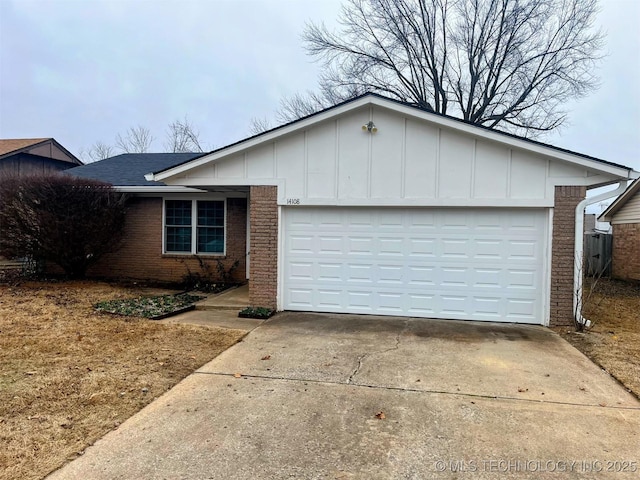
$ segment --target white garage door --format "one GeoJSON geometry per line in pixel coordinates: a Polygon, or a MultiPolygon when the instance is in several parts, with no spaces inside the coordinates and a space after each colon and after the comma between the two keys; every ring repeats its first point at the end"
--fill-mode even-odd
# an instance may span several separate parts
{"type": "Polygon", "coordinates": [[[285,310],[334,312],[531,323],[543,323],[543,305],[545,241],[547,237],[547,213],[546,209],[362,208],[287,207],[283,209],[285,234],[283,280],[283,301],[285,310]]]}

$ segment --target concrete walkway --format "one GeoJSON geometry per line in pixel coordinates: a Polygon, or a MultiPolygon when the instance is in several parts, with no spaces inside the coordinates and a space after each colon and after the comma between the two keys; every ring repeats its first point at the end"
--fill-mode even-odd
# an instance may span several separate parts
{"type": "Polygon", "coordinates": [[[88,449],[84,455],[49,477],[53,480],[66,479],[378,479],[609,478],[616,479],[637,478],[640,458],[640,403],[609,376],[554,333],[543,327],[482,323],[353,316],[284,313],[264,323],[246,337],[88,449]]]}
{"type": "Polygon", "coordinates": [[[176,323],[191,324],[203,326],[239,329],[248,331],[252,330],[263,323],[263,320],[239,318],[237,313],[249,304],[248,285],[244,285],[237,288],[233,288],[216,295],[208,295],[206,299],[201,301],[196,304],[196,309],[161,320],[160,323],[176,323]]]}
{"type": "Polygon", "coordinates": [[[239,311],[245,307],[249,306],[249,288],[247,284],[234,288],[232,288],[224,291],[216,295],[207,295],[207,298],[201,301],[196,304],[196,309],[203,310],[212,310],[226,309],[239,311]]]}

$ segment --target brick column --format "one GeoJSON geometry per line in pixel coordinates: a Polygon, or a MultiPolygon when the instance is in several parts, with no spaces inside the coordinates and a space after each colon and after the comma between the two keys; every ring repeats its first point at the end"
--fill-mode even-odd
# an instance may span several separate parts
{"type": "Polygon", "coordinates": [[[573,325],[574,263],[575,233],[575,209],[578,203],[586,197],[586,187],[578,186],[555,186],[555,193],[552,238],[552,252],[550,306],[550,326],[558,326],[573,325]]]}
{"type": "Polygon", "coordinates": [[[277,286],[277,259],[278,237],[278,219],[277,186],[250,186],[250,204],[249,208],[250,220],[250,265],[249,298],[251,305],[272,308],[276,308],[277,286]]]}

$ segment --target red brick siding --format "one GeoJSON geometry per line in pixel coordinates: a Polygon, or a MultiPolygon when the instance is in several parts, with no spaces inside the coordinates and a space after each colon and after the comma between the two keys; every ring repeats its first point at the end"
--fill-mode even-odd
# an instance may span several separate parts
{"type": "Polygon", "coordinates": [[[613,242],[612,251],[612,274],[614,278],[626,280],[640,280],[640,223],[631,223],[627,224],[616,224],[612,225],[613,242]]]}
{"type": "Polygon", "coordinates": [[[277,285],[278,212],[277,199],[277,186],[252,186],[250,190],[250,270],[249,293],[251,306],[276,307],[277,285]]]}
{"type": "MultiPolygon", "coordinates": [[[[192,255],[162,255],[162,202],[162,198],[151,198],[135,197],[130,200],[127,213],[123,246],[117,252],[107,255],[88,271],[88,275],[96,277],[146,280],[164,282],[180,282],[190,272],[203,274],[197,258],[192,255]]],[[[246,223],[247,201],[243,198],[228,198],[227,202],[226,235],[226,257],[212,257],[205,255],[200,255],[215,278],[217,262],[212,258],[222,259],[226,269],[239,259],[240,263],[233,273],[234,281],[242,281],[246,279],[246,223]]]]}
{"type": "Polygon", "coordinates": [[[556,326],[573,325],[573,311],[575,227],[575,209],[578,203],[586,197],[586,187],[576,186],[556,186],[555,195],[552,234],[551,284],[550,301],[550,326],[556,326]]]}

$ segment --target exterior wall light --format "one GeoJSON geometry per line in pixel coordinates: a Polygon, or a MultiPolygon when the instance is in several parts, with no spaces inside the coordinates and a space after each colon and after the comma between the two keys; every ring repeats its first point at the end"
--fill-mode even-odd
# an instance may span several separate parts
{"type": "Polygon", "coordinates": [[[370,133],[376,133],[378,130],[373,121],[369,121],[368,123],[363,125],[362,128],[363,131],[367,131],[370,133]]]}

